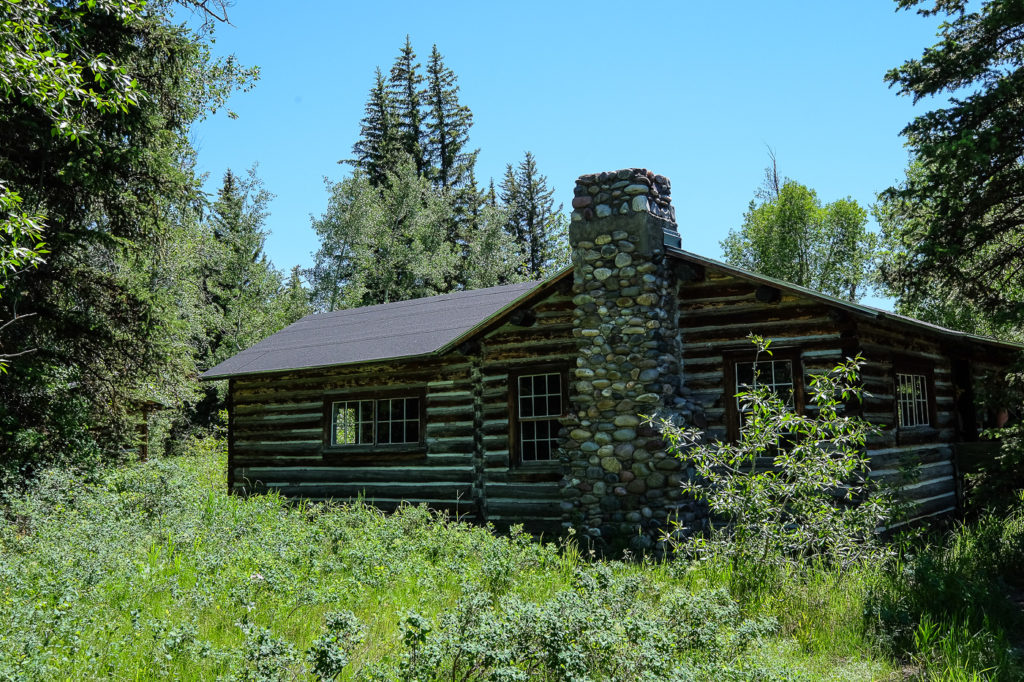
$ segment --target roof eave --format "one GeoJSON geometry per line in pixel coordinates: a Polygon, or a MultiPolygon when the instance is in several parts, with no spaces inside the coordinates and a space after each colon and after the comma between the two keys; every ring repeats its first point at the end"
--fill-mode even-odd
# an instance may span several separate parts
{"type": "Polygon", "coordinates": [[[225,374],[209,375],[207,371],[199,375],[200,381],[213,381],[237,378],[278,374],[289,372],[293,372],[371,364],[375,363],[398,362],[434,357],[438,354],[436,350],[428,353],[417,354],[347,362],[329,363],[292,368],[288,368],[243,372],[234,372],[225,374]]]}
{"type": "Polygon", "coordinates": [[[805,287],[762,275],[674,247],[666,246],[666,254],[672,255],[699,263],[736,276],[787,291],[793,294],[813,298],[869,319],[890,321],[899,324],[908,324],[927,332],[954,338],[958,340],[973,341],[1016,351],[1024,350],[1024,344],[1020,344],[967,333],[931,324],[908,317],[837,298],[805,287]]]}

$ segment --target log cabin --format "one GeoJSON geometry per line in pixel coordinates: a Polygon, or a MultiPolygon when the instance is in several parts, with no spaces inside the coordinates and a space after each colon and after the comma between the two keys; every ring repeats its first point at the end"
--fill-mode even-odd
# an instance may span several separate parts
{"type": "Polygon", "coordinates": [[[204,373],[203,379],[229,381],[228,487],[237,494],[273,489],[284,495],[320,499],[362,498],[387,510],[407,501],[449,511],[461,518],[503,526],[520,523],[533,532],[561,533],[571,527],[595,539],[627,538],[648,548],[670,521],[703,524],[705,513],[681,493],[680,482],[693,473],[638,416],[659,413],[701,427],[710,438],[735,439],[741,417],[735,395],[755,368],[750,332],[773,340],[774,355],[756,368],[803,411],[809,378],[860,352],[867,360],[861,379],[871,396],[854,409],[883,430],[869,444],[873,477],[897,477],[908,462],[916,468],[916,479],[903,487],[917,518],[951,514],[959,505],[956,445],[976,440],[982,417],[973,386],[1007,368],[1022,347],[944,328],[818,293],[682,250],[668,179],[641,168],[580,176],[576,186],[570,227],[571,265],[547,279],[308,316],[204,373]]]}

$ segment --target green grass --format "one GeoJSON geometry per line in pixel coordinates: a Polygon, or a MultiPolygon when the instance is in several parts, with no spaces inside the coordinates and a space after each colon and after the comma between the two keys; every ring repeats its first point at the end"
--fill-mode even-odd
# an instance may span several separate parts
{"type": "Polygon", "coordinates": [[[243,499],[224,494],[224,454],[218,442],[199,442],[190,455],[115,468],[88,475],[49,470],[22,493],[7,495],[0,524],[0,679],[317,679],[314,660],[327,661],[325,678],[340,670],[339,679],[565,679],[833,679],[1013,679],[1020,669],[1010,649],[1020,632],[1013,609],[997,609],[1009,567],[1023,555],[1024,526],[1019,517],[960,531],[949,543],[925,547],[891,567],[865,566],[842,570],[821,566],[798,572],[753,572],[718,559],[698,563],[597,561],[581,555],[573,544],[539,544],[522,535],[501,536],[410,506],[388,516],[364,505],[291,504],[273,494],[243,499]],[[942,595],[943,608],[929,607],[929,596],[942,595]]]}

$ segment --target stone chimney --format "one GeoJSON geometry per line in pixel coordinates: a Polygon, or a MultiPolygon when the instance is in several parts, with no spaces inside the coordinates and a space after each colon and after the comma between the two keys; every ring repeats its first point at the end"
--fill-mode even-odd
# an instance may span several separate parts
{"type": "Polygon", "coordinates": [[[669,179],[642,168],[583,175],[577,180],[569,236],[574,267],[574,335],[578,341],[575,376],[570,376],[570,433],[565,447],[569,461],[563,488],[563,521],[609,549],[627,544],[638,551],[652,548],[672,520],[692,521],[694,511],[682,498],[680,484],[686,470],[667,450],[659,432],[642,424],[640,414],[672,416],[680,386],[677,287],[665,259],[665,245],[681,245],[671,203],[669,179]]]}

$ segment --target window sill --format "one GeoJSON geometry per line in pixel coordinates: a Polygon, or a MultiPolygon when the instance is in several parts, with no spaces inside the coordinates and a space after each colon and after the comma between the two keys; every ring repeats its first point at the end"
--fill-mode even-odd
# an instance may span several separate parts
{"type": "Polygon", "coordinates": [[[937,441],[939,434],[939,430],[930,425],[921,425],[923,426],[903,427],[897,427],[896,432],[896,440],[898,445],[909,445],[920,444],[937,441]]]}

